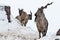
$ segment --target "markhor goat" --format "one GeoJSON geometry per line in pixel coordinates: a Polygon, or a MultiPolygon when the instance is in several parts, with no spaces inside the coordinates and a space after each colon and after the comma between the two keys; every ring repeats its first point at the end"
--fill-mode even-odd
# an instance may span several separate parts
{"type": "Polygon", "coordinates": [[[31,14],[27,14],[27,13],[23,11],[23,9],[20,10],[19,8],[19,16],[16,17],[16,19],[18,19],[21,23],[22,27],[23,25],[26,26],[26,25],[28,21],[28,20],[32,20],[32,15],[31,10],[30,12],[31,14]]]}
{"type": "Polygon", "coordinates": [[[35,14],[35,20],[37,27],[37,28],[39,32],[39,38],[41,38],[41,32],[43,37],[44,36],[45,36],[47,32],[48,24],[48,22],[43,11],[43,9],[47,8],[47,6],[52,4],[53,3],[48,3],[44,8],[43,5],[40,9],[39,7],[37,11],[35,14]]]}
{"type": "Polygon", "coordinates": [[[11,22],[11,17],[10,19],[11,11],[11,7],[9,6],[5,6],[5,11],[7,16],[8,22],[11,22]]]}

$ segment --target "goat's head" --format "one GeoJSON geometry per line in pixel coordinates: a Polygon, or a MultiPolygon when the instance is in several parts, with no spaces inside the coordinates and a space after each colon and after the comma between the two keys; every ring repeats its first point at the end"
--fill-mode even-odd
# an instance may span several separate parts
{"type": "Polygon", "coordinates": [[[23,9],[20,10],[21,9],[18,9],[19,11],[19,13],[20,17],[23,11],[23,9]]]}
{"type": "Polygon", "coordinates": [[[37,13],[36,11],[35,16],[40,16],[44,14],[43,11],[43,6],[42,8],[38,8],[37,13]]]}

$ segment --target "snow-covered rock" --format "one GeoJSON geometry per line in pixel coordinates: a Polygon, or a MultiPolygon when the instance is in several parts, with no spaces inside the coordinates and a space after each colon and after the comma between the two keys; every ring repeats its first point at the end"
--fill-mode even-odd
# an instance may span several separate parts
{"type": "Polygon", "coordinates": [[[32,30],[29,28],[24,27],[20,27],[12,30],[10,28],[8,31],[4,32],[0,32],[0,37],[2,38],[3,37],[9,40],[8,38],[13,38],[11,40],[15,39],[24,40],[33,40],[38,38],[38,32],[36,32],[32,30]]]}

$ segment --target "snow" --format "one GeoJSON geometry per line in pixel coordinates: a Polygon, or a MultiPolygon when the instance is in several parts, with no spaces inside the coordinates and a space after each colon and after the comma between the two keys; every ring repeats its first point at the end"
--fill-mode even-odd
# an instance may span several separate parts
{"type": "MultiPolygon", "coordinates": [[[[12,17],[14,16],[11,15],[11,21],[13,22],[9,23],[8,24],[6,13],[5,11],[1,11],[0,9],[0,14],[1,12],[0,17],[1,15],[0,20],[0,40],[52,40],[59,39],[60,37],[60,36],[56,36],[56,33],[53,33],[55,34],[48,36],[50,35],[46,35],[46,36],[39,39],[38,38],[39,36],[38,31],[34,30],[29,26],[27,27],[28,26],[24,27],[26,26],[21,26],[20,22],[16,19],[12,17]]],[[[56,30],[56,32],[57,32],[57,31],[56,30]]]]}
{"type": "MultiPolygon", "coordinates": [[[[29,28],[26,30],[26,28],[22,27],[24,28],[18,28],[19,30],[16,29],[12,30],[10,28],[10,31],[2,32],[1,31],[0,35],[4,35],[0,37],[2,37],[5,38],[9,40],[9,39],[13,40],[14,38],[14,40],[18,39],[21,40],[33,40],[39,37],[38,36],[36,33],[38,32],[34,32],[30,33],[32,32],[28,30],[29,28]],[[11,38],[12,38],[13,39],[11,39],[11,38]]],[[[31,30],[31,29],[30,28],[30,30],[31,30]]]]}
{"type": "Polygon", "coordinates": [[[24,26],[21,26],[20,22],[16,19],[12,17],[12,14],[11,17],[11,21],[13,22],[9,23],[8,24],[6,13],[5,11],[0,11],[1,14],[0,15],[1,15],[0,20],[0,40],[33,40],[38,38],[38,32],[34,30],[29,27],[25,26],[27,27],[24,26]],[[3,21],[3,19],[4,19],[4,20],[3,21]]]}

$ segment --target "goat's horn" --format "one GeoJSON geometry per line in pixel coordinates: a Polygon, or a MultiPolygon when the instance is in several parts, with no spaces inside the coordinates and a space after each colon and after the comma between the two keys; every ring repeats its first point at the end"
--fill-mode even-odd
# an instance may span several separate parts
{"type": "Polygon", "coordinates": [[[31,10],[30,13],[32,14],[31,10]]]}
{"type": "Polygon", "coordinates": [[[53,3],[52,1],[51,4],[53,3]]]}

